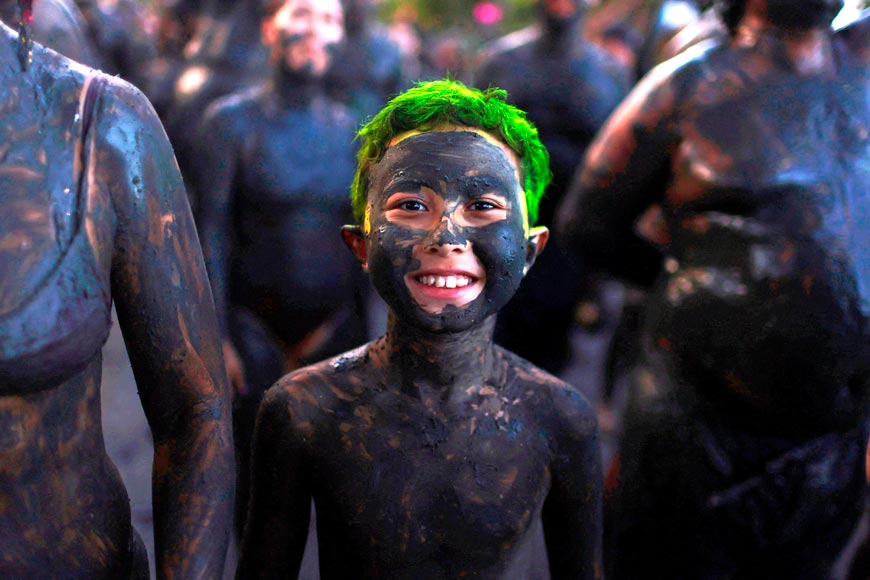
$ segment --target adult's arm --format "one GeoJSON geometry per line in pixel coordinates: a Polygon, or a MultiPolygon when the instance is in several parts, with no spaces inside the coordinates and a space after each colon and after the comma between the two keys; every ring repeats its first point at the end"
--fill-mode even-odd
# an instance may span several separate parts
{"type": "Polygon", "coordinates": [[[267,392],[259,409],[254,435],[252,469],[252,490],[236,579],[241,580],[273,578],[297,578],[305,548],[310,518],[311,494],[305,463],[305,434],[293,427],[300,424],[311,426],[312,422],[299,418],[301,402],[312,396],[305,385],[286,376],[267,392]]]}
{"type": "Polygon", "coordinates": [[[672,66],[661,65],[641,81],[609,118],[588,149],[583,163],[579,168],[568,191],[557,209],[555,233],[587,263],[594,268],[606,270],[631,282],[646,286],[651,284],[659,271],[662,259],[662,252],[636,232],[636,221],[649,207],[661,200],[670,176],[672,154],[677,142],[674,126],[676,92],[670,78],[672,66]]]}
{"type": "Polygon", "coordinates": [[[231,525],[235,478],[231,421],[231,405],[212,299],[194,225],[180,175],[167,138],[150,104],[138,90],[120,80],[110,80],[96,109],[86,181],[89,191],[108,192],[116,226],[113,240],[112,293],[144,410],[151,429],[155,450],[152,479],[157,578],[221,578],[231,525]]]}
{"type": "Polygon", "coordinates": [[[233,249],[232,216],[232,192],[238,166],[238,151],[235,127],[239,110],[226,105],[225,99],[220,99],[209,107],[196,131],[197,155],[191,162],[191,179],[197,198],[195,218],[206,266],[213,291],[216,309],[224,337],[227,336],[226,318],[229,262],[233,249]]]}
{"type": "Polygon", "coordinates": [[[236,128],[241,120],[242,111],[231,105],[233,97],[220,99],[210,106],[196,130],[197,155],[190,160],[191,182],[197,199],[195,219],[211,286],[220,328],[227,372],[237,392],[245,392],[244,369],[240,358],[230,339],[227,318],[229,265],[233,248],[232,218],[234,181],[236,177],[239,160],[239,133],[236,128]]]}
{"type": "Polygon", "coordinates": [[[566,386],[555,394],[553,405],[557,414],[556,457],[551,468],[551,488],[544,505],[542,519],[552,580],[599,580],[602,576],[602,495],[603,479],[601,462],[599,434],[595,413],[586,399],[576,391],[566,386]]]}

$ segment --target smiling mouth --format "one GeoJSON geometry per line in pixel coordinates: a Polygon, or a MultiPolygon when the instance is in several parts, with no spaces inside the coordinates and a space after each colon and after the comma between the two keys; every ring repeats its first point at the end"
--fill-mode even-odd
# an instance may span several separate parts
{"type": "Polygon", "coordinates": [[[450,275],[446,276],[434,275],[423,275],[415,277],[416,281],[428,287],[453,289],[456,288],[462,288],[474,283],[476,279],[468,276],[460,275],[450,275]]]}

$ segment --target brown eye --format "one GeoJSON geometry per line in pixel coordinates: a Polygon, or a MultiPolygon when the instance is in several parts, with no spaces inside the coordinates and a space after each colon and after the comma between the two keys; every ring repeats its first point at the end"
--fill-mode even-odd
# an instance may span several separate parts
{"type": "Polygon", "coordinates": [[[490,210],[499,209],[497,205],[490,201],[486,200],[477,200],[468,205],[470,210],[475,211],[486,211],[490,210]]]}
{"type": "Polygon", "coordinates": [[[415,212],[422,211],[426,211],[426,207],[423,203],[418,200],[414,199],[410,199],[402,201],[395,206],[399,209],[415,212]]]}
{"type": "Polygon", "coordinates": [[[506,210],[506,202],[500,198],[489,195],[483,197],[479,197],[471,200],[466,206],[469,211],[478,212],[486,212],[496,210],[506,210]]]}

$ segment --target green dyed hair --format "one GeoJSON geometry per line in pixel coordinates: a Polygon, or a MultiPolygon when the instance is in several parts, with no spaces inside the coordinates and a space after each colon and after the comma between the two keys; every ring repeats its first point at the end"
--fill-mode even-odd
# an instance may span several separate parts
{"type": "Polygon", "coordinates": [[[415,130],[424,131],[446,125],[458,125],[482,130],[501,140],[517,154],[522,166],[523,185],[530,227],[535,224],[540,200],[552,177],[549,167],[549,155],[539,138],[537,129],[526,117],[526,113],[506,102],[507,92],[494,87],[483,91],[467,87],[459,81],[445,79],[418,83],[412,88],[396,96],[373,118],[358,131],[358,138],[362,139],[362,145],[358,153],[358,167],[351,189],[352,204],[356,221],[363,224],[368,191],[370,171],[383,157],[391,140],[402,133],[415,130]]]}

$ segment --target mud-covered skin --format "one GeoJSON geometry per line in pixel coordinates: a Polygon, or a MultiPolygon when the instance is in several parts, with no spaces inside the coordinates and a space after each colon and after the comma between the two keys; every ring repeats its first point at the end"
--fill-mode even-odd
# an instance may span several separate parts
{"type": "Polygon", "coordinates": [[[264,21],[264,42],[269,48],[272,61],[270,81],[250,90],[226,97],[210,108],[196,136],[200,147],[194,166],[197,186],[202,198],[196,216],[219,316],[225,318],[229,305],[245,307],[258,316],[287,349],[296,345],[332,316],[352,306],[361,276],[337,233],[352,217],[346,190],[354,175],[354,125],[345,107],[325,96],[321,79],[342,36],[340,5],[336,1],[334,9],[291,0],[264,21]],[[309,18],[296,14],[315,10],[309,18]]]}
{"type": "Polygon", "coordinates": [[[352,352],[290,374],[269,390],[259,413],[254,448],[254,487],[237,578],[296,577],[305,543],[312,497],[316,506],[321,575],[324,579],[354,578],[431,579],[464,578],[525,579],[532,559],[533,525],[541,515],[553,578],[600,578],[601,472],[596,419],[587,401],[571,387],[492,343],[495,313],[508,299],[543,242],[537,232],[526,238],[516,163],[503,148],[475,132],[449,131],[411,135],[391,146],[372,174],[366,221],[369,231],[345,230],[347,242],[372,275],[390,310],[387,335],[352,352]],[[420,266],[431,271],[465,268],[486,282],[476,297],[459,305],[429,306],[412,284],[420,266]]]}
{"type": "Polygon", "coordinates": [[[260,412],[255,452],[255,487],[238,578],[293,578],[297,573],[307,533],[310,499],[316,503],[321,578],[445,579],[450,578],[524,579],[531,559],[532,523],[542,513],[553,578],[598,578],[600,470],[594,412],[574,389],[488,342],[492,322],[480,328],[431,341],[416,337],[413,344],[395,341],[399,332],[344,356],[289,375],[268,393],[260,412]],[[431,360],[418,360],[423,350],[431,360]]]}
{"type": "Polygon", "coordinates": [[[365,342],[364,297],[368,284],[338,235],[342,226],[353,219],[347,192],[355,169],[355,123],[344,106],[326,96],[321,79],[343,34],[339,3],[313,3],[314,17],[300,17],[295,14],[313,9],[310,4],[288,2],[264,22],[264,39],[272,58],[271,81],[219,100],[207,111],[196,138],[198,149],[192,165],[200,201],[195,215],[225,341],[236,349],[243,377],[236,381],[241,396],[236,401],[235,421],[239,463],[237,526],[241,536],[247,495],[249,449],[256,411],[264,392],[287,371],[336,354],[365,342]]]}
{"type": "Polygon", "coordinates": [[[498,311],[513,295],[523,278],[531,250],[526,245],[522,210],[512,204],[508,209],[509,218],[480,227],[467,227],[457,224],[454,215],[459,207],[486,193],[497,193],[516,204],[517,177],[515,167],[501,149],[479,134],[469,131],[428,132],[410,137],[388,149],[381,163],[372,171],[369,189],[383,193],[376,197],[371,195],[368,208],[370,223],[379,225],[372,228],[368,265],[374,286],[394,311],[400,311],[434,331],[455,331],[470,328],[498,311]],[[428,236],[435,236],[437,243],[470,245],[486,271],[486,287],[472,303],[460,308],[450,306],[435,315],[424,311],[415,303],[406,286],[405,276],[417,270],[421,263],[413,256],[416,246],[426,243],[428,236]],[[418,191],[429,188],[447,201],[441,226],[435,232],[398,226],[383,217],[388,198],[393,192],[418,191]]]}
{"type": "MultiPolygon", "coordinates": [[[[604,51],[584,38],[580,32],[583,22],[580,2],[561,2],[564,10],[574,4],[574,14],[558,17],[551,13],[557,7],[539,6],[541,29],[536,37],[518,46],[496,51],[484,60],[475,75],[475,86],[482,89],[492,86],[507,89],[509,101],[528,113],[550,155],[553,180],[540,204],[538,222],[547,225],[552,223],[555,208],[567,188],[587,146],[629,89],[629,74],[604,51]]],[[[496,333],[498,343],[554,373],[560,372],[570,357],[569,335],[577,303],[584,291],[582,269],[561,246],[558,239],[554,239],[509,305],[500,313],[496,333]],[[536,330],[544,327],[549,329],[544,337],[536,330]]],[[[509,36],[494,45],[509,43],[509,36]]]]}
{"type": "MultiPolygon", "coordinates": [[[[154,507],[158,578],[220,578],[228,537],[233,485],[233,466],[229,398],[210,293],[191,216],[169,144],[150,106],[141,94],[124,82],[108,79],[98,97],[84,147],[88,148],[79,186],[75,179],[81,118],[76,118],[84,83],[90,71],[34,44],[32,67],[22,74],[14,50],[16,33],[0,25],[0,80],[4,96],[0,110],[0,206],[0,328],[12,323],[31,299],[48,300],[53,293],[65,306],[60,315],[29,326],[34,345],[49,335],[63,336],[75,329],[68,369],[57,359],[40,368],[38,359],[29,360],[31,377],[0,378],[0,578],[135,578],[148,570],[133,569],[129,501],[119,474],[104,450],[100,415],[101,359],[97,348],[108,332],[110,299],[114,301],[155,444],[154,507]],[[79,309],[96,294],[106,309],[97,325],[83,325],[79,309]],[[69,196],[79,196],[80,218],[58,211],[69,196]],[[69,235],[88,250],[61,256],[69,235]],[[45,280],[56,282],[55,269],[67,270],[62,284],[43,286],[45,280]],[[89,352],[94,354],[82,369],[78,360],[89,352]]],[[[3,352],[3,363],[35,354],[23,339],[15,352],[3,352]]]]}
{"type": "Polygon", "coordinates": [[[200,153],[196,161],[197,179],[203,200],[195,214],[219,314],[234,305],[243,305],[265,321],[273,333],[289,345],[297,343],[336,312],[352,304],[360,279],[358,268],[336,232],[352,218],[346,189],[354,174],[354,127],[346,109],[322,95],[317,84],[276,72],[272,84],[220,100],[211,108],[199,133],[200,153]]]}
{"type": "Polygon", "coordinates": [[[865,444],[866,392],[870,381],[870,204],[867,197],[870,180],[870,64],[867,35],[854,28],[835,34],[824,28],[790,35],[769,25],[756,13],[748,13],[731,44],[692,50],[653,71],[617,111],[592,146],[575,188],[560,209],[558,229],[592,263],[652,287],[644,331],[644,363],[627,417],[615,519],[614,562],[622,567],[614,578],[699,577],[714,570],[726,578],[745,578],[750,568],[767,578],[819,578],[826,574],[862,509],[860,448],[865,444]],[[664,208],[659,248],[640,238],[632,227],[640,214],[654,203],[664,208]],[[664,538],[661,529],[677,529],[680,533],[664,538]]]}

